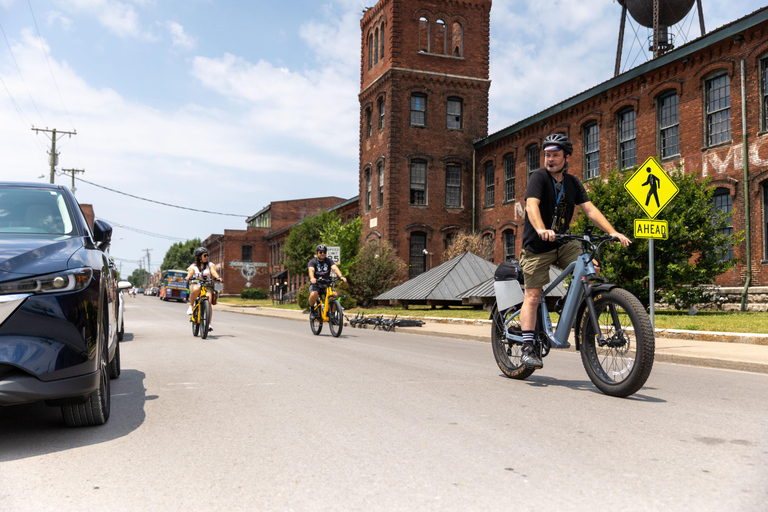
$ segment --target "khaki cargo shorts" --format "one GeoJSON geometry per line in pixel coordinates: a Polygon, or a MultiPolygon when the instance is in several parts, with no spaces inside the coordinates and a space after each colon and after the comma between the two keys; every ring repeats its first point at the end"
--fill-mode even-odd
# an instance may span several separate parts
{"type": "Polygon", "coordinates": [[[523,250],[521,251],[520,262],[523,271],[525,288],[542,288],[550,282],[549,273],[549,269],[550,265],[555,265],[563,269],[576,260],[582,253],[581,245],[579,241],[573,240],[558,248],[558,249],[543,253],[535,253],[523,250]]]}

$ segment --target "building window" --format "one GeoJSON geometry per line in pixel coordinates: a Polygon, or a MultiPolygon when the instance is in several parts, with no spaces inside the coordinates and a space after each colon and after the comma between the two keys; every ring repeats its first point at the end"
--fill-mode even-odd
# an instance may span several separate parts
{"type": "Polygon", "coordinates": [[[726,74],[707,80],[705,84],[706,96],[706,123],[707,145],[711,146],[731,141],[730,98],[730,77],[726,74]]]}
{"type": "Polygon", "coordinates": [[[515,201],[515,158],[514,154],[509,154],[504,156],[504,179],[505,183],[504,194],[504,202],[515,201]]]}
{"type": "Polygon", "coordinates": [[[416,93],[411,95],[411,107],[410,111],[411,115],[411,126],[426,126],[426,103],[427,97],[423,94],[416,93]]]}
{"type": "Polygon", "coordinates": [[[366,138],[370,138],[372,134],[372,113],[370,108],[369,108],[367,109],[366,110],[366,129],[365,127],[366,138]]]}
{"type": "Polygon", "coordinates": [[[378,51],[379,43],[379,32],[378,28],[376,28],[374,34],[374,64],[378,64],[379,55],[378,51]]]}
{"type": "Polygon", "coordinates": [[[365,169],[365,185],[366,189],[365,194],[365,210],[366,212],[370,211],[371,205],[371,173],[370,169],[365,169]]]}
{"type": "Polygon", "coordinates": [[[418,276],[426,270],[426,234],[422,232],[412,232],[410,238],[410,250],[409,273],[409,279],[418,276]]]}
{"type": "Polygon", "coordinates": [[[495,183],[495,171],[494,166],[492,162],[487,162],[485,165],[485,207],[489,207],[494,205],[495,183]]]}
{"type": "Polygon", "coordinates": [[[761,75],[762,95],[762,131],[768,131],[768,57],[766,57],[761,60],[761,65],[762,71],[761,75]]]}
{"type": "Polygon", "coordinates": [[[377,167],[378,173],[378,206],[379,208],[383,207],[384,203],[384,174],[383,163],[380,162],[377,167]]]}
{"type": "Polygon", "coordinates": [[[674,156],[679,155],[679,99],[677,93],[673,93],[660,97],[658,103],[658,114],[660,151],[662,159],[674,156]]]}
{"type": "Polygon", "coordinates": [[[445,21],[439,18],[436,23],[437,24],[436,43],[437,43],[435,52],[442,55],[446,55],[447,35],[447,31],[445,21]]]}
{"type": "Polygon", "coordinates": [[[463,29],[462,25],[458,22],[454,22],[452,28],[452,55],[455,57],[463,57],[463,29]]]}
{"type": "Polygon", "coordinates": [[[540,156],[538,144],[534,144],[529,146],[526,150],[527,170],[528,175],[540,167],[540,156]]]}
{"type": "Polygon", "coordinates": [[[378,128],[380,131],[384,129],[385,123],[385,98],[381,97],[378,101],[378,111],[379,117],[378,128]]]}
{"type": "Polygon", "coordinates": [[[619,113],[617,122],[619,147],[619,161],[621,169],[625,169],[630,168],[636,165],[636,114],[634,110],[630,108],[619,113]]]}
{"type": "Polygon", "coordinates": [[[373,66],[373,36],[369,34],[368,46],[369,44],[369,60],[368,65],[369,63],[369,71],[373,66]]]}
{"type": "Polygon", "coordinates": [[[763,223],[763,260],[768,261],[768,181],[762,183],[762,201],[763,223]]]}
{"type": "Polygon", "coordinates": [[[411,162],[410,198],[410,205],[426,205],[427,171],[427,162],[422,160],[415,160],[411,162]]]}
{"type": "Polygon", "coordinates": [[[509,261],[516,258],[515,254],[515,233],[511,230],[506,230],[503,232],[504,252],[504,261],[509,261]]]}
{"type": "Polygon", "coordinates": [[[461,207],[462,174],[462,170],[461,166],[453,164],[446,165],[446,207],[461,207]]]}
{"type": "Polygon", "coordinates": [[[457,232],[449,232],[451,233],[446,233],[445,238],[445,250],[448,250],[452,246],[455,241],[457,236],[457,232]]]}
{"type": "Polygon", "coordinates": [[[249,245],[243,245],[245,246],[241,246],[241,261],[246,262],[251,262],[252,260],[253,247],[249,245]]]}
{"type": "MultiPolygon", "coordinates": [[[[713,211],[720,211],[725,212],[728,216],[728,227],[719,230],[719,234],[729,236],[733,234],[732,215],[732,198],[728,189],[724,188],[717,188],[714,193],[712,198],[713,204],[713,211]]],[[[733,247],[729,245],[727,248],[722,248],[722,252],[720,257],[720,261],[725,261],[733,258],[733,247]]]]}
{"type": "Polygon", "coordinates": [[[483,243],[483,250],[487,259],[492,262],[494,262],[494,239],[492,233],[487,233],[482,237],[483,243]]]}
{"type": "Polygon", "coordinates": [[[421,17],[419,20],[419,52],[424,53],[429,53],[430,49],[430,33],[429,20],[425,17],[421,17]]]}
{"type": "Polygon", "coordinates": [[[453,97],[448,99],[447,104],[447,128],[450,129],[458,130],[462,129],[463,105],[461,99],[453,97]]]}
{"type": "Polygon", "coordinates": [[[384,57],[384,35],[385,33],[384,24],[382,23],[380,31],[380,47],[379,56],[382,61],[383,61],[384,57]]]}
{"type": "Polygon", "coordinates": [[[585,182],[599,176],[600,155],[599,152],[599,127],[595,122],[586,126],[583,131],[584,162],[585,178],[585,182]]]}

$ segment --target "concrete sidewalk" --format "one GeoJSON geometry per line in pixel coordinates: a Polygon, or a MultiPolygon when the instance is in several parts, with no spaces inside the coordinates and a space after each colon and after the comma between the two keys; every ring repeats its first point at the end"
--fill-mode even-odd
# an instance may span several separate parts
{"type": "MultiPolygon", "coordinates": [[[[768,334],[749,334],[657,329],[655,343],[655,361],[693,366],[697,366],[736,370],[768,374],[768,334]]],[[[447,318],[424,318],[425,324],[420,327],[396,327],[395,332],[413,334],[490,342],[490,320],[472,320],[447,318]]],[[[308,315],[302,311],[263,307],[253,307],[233,306],[220,302],[215,308],[238,313],[272,317],[308,322],[308,315]]],[[[345,330],[352,328],[345,323],[345,330]]],[[[572,346],[570,351],[575,351],[572,338],[572,346]]]]}

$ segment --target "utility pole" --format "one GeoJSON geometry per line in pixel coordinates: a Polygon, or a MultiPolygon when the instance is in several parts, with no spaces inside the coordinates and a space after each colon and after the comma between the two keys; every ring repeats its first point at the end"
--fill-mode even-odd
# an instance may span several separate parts
{"type": "Polygon", "coordinates": [[[76,135],[76,131],[74,132],[58,131],[58,133],[56,129],[51,130],[45,129],[32,128],[33,131],[40,132],[48,132],[52,133],[51,141],[52,143],[52,148],[50,154],[50,183],[53,184],[54,182],[56,159],[57,155],[56,150],[57,133],[60,134],[75,135],[76,135]]]}
{"type": "Polygon", "coordinates": [[[151,283],[151,275],[152,277],[151,271],[151,267],[150,260],[151,262],[150,253],[153,249],[151,249],[148,248],[143,250],[146,251],[147,263],[147,268],[149,273],[150,285],[151,283]]]}
{"type": "Polygon", "coordinates": [[[67,173],[71,173],[72,179],[72,185],[71,190],[73,194],[74,195],[76,191],[75,182],[75,173],[85,173],[84,169],[62,169],[62,172],[67,173]]]}

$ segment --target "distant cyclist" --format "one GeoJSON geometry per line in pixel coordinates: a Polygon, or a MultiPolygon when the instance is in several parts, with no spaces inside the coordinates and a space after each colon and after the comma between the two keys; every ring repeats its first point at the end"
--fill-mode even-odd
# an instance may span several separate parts
{"type": "MultiPolygon", "coordinates": [[[[323,244],[316,246],[316,257],[311,260],[308,265],[308,271],[310,279],[310,294],[309,298],[310,314],[312,314],[312,306],[320,295],[325,293],[327,287],[327,281],[330,280],[330,274],[332,270],[340,279],[347,283],[347,278],[342,276],[338,266],[334,263],[332,259],[327,257],[327,247],[323,244]],[[324,278],[326,283],[318,283],[318,278],[324,278]]],[[[334,290],[334,296],[339,296],[334,290]]]]}
{"type": "MultiPolygon", "coordinates": [[[[200,247],[194,250],[195,262],[188,267],[188,271],[187,280],[194,279],[198,279],[202,277],[220,279],[214,263],[209,262],[209,254],[206,247],[200,247]]],[[[200,285],[196,283],[190,283],[190,305],[187,311],[187,315],[193,314],[193,306],[200,292],[200,285]]],[[[211,290],[211,305],[215,304],[215,291],[211,290]]],[[[213,311],[211,307],[211,319],[213,311]]],[[[209,330],[213,330],[211,329],[209,323],[209,330]]]]}

